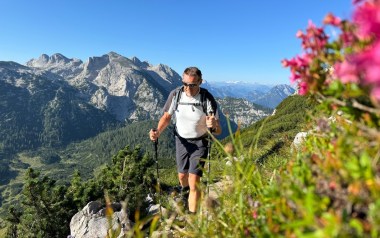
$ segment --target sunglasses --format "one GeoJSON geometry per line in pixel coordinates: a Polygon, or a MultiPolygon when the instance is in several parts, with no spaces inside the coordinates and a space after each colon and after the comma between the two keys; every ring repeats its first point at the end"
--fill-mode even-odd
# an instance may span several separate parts
{"type": "Polygon", "coordinates": [[[183,82],[182,82],[184,86],[191,88],[193,88],[197,86],[198,86],[198,84],[194,84],[183,82]]]}

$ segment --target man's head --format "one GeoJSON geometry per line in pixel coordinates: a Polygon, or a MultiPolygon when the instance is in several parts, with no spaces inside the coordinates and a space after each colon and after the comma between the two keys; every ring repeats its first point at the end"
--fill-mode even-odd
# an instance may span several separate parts
{"type": "Polygon", "coordinates": [[[189,67],[185,69],[183,75],[183,80],[184,90],[187,96],[195,96],[199,91],[199,87],[202,82],[202,74],[200,70],[196,67],[189,67]]]}

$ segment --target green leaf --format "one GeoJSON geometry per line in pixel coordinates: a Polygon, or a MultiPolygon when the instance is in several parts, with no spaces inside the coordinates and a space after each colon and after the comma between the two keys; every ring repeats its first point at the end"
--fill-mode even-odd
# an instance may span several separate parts
{"type": "Polygon", "coordinates": [[[363,234],[363,228],[361,222],[357,219],[351,219],[349,225],[357,231],[359,236],[362,236],[363,234]]]}

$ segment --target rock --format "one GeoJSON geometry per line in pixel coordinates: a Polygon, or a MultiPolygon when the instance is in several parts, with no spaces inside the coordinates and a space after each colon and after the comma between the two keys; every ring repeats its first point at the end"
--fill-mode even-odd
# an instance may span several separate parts
{"type": "Polygon", "coordinates": [[[299,132],[295,137],[291,145],[291,150],[293,150],[293,148],[297,150],[301,147],[302,143],[304,142],[306,138],[309,133],[307,132],[299,132]]]}
{"type": "Polygon", "coordinates": [[[120,203],[115,203],[111,204],[111,208],[113,209],[114,213],[110,219],[106,217],[105,207],[101,203],[97,201],[92,201],[86,205],[83,209],[72,217],[70,224],[70,236],[78,238],[87,238],[106,237],[111,225],[113,230],[121,229],[120,237],[131,227],[131,223],[128,218],[127,214],[120,203]]]}
{"type": "Polygon", "coordinates": [[[150,205],[148,208],[148,214],[150,215],[154,215],[159,213],[160,211],[160,204],[156,204],[154,205],[150,205]]]}

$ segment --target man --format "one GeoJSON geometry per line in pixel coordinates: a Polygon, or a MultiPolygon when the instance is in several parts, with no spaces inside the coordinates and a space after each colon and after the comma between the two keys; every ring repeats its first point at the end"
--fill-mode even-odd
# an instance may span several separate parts
{"type": "Polygon", "coordinates": [[[219,135],[222,131],[220,126],[218,113],[216,109],[216,103],[212,95],[207,90],[199,88],[202,81],[202,73],[197,67],[189,67],[184,70],[183,77],[183,91],[173,90],[170,94],[164,107],[164,113],[159,122],[156,130],[150,130],[150,140],[155,141],[170,123],[173,116],[176,122],[175,129],[176,151],[176,161],[179,181],[182,188],[182,192],[189,190],[188,207],[190,213],[195,213],[198,207],[198,203],[201,195],[199,184],[205,162],[204,159],[208,156],[207,143],[207,130],[210,129],[215,135],[219,135]],[[204,105],[201,103],[202,93],[206,94],[204,105]]]}

